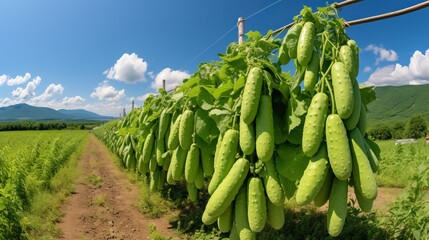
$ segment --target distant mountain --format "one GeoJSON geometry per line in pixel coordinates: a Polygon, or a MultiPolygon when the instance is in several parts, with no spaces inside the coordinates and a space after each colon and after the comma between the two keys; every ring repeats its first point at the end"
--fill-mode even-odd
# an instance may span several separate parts
{"type": "Polygon", "coordinates": [[[376,100],[368,105],[368,118],[370,125],[374,125],[378,123],[392,122],[404,120],[419,114],[428,119],[429,119],[429,84],[425,85],[415,85],[393,86],[376,87],[375,90],[377,96],[376,100]]]}
{"type": "Polygon", "coordinates": [[[109,120],[113,117],[102,116],[95,113],[84,110],[67,110],[63,109],[58,111],[50,108],[44,107],[39,107],[33,106],[26,104],[18,104],[0,108],[0,121],[59,121],[68,121],[87,120],[91,121],[98,120],[109,120]]]}
{"type": "Polygon", "coordinates": [[[72,116],[75,118],[80,119],[102,120],[110,120],[113,118],[108,116],[103,116],[86,110],[80,109],[66,110],[68,109],[61,109],[57,112],[72,116]]]}

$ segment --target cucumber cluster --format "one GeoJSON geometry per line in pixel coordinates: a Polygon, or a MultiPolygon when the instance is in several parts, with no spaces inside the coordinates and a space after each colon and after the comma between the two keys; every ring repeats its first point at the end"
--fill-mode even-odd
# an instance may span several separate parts
{"type": "Polygon", "coordinates": [[[125,167],[147,177],[151,191],[158,191],[169,185],[179,184],[186,187],[190,201],[197,201],[203,192],[207,192],[210,196],[202,216],[202,222],[208,225],[216,223],[221,232],[231,232],[231,238],[244,239],[253,239],[268,225],[275,229],[281,229],[284,224],[284,203],[293,199],[300,205],[313,204],[319,207],[329,201],[327,230],[331,236],[337,236],[341,233],[347,215],[348,185],[353,186],[360,208],[368,213],[377,194],[375,175],[378,167],[380,151],[376,144],[366,137],[366,105],[369,101],[362,95],[356,78],[359,71],[359,49],[356,43],[348,37],[335,10],[328,7],[323,11],[313,13],[305,7],[282,40],[269,33],[264,37],[254,31],[248,34],[248,41],[243,44],[231,44],[218,62],[201,64],[197,72],[187,79],[175,91],[168,93],[163,90],[156,96],[149,97],[141,107],[134,110],[121,120],[97,129],[95,133],[123,160],[125,167]],[[293,77],[280,67],[294,61],[296,71],[293,77]]]}

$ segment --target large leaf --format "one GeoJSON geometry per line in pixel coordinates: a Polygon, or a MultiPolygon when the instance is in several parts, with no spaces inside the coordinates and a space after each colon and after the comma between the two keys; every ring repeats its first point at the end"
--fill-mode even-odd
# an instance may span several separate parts
{"type": "Polygon", "coordinates": [[[233,116],[233,113],[227,110],[215,109],[214,109],[209,112],[210,119],[211,118],[215,121],[218,128],[221,134],[222,133],[223,134],[228,128],[229,123],[230,123],[233,116]]]}
{"type": "Polygon", "coordinates": [[[375,87],[373,86],[369,86],[361,84],[360,83],[360,88],[361,98],[364,104],[367,105],[372,102],[376,100],[376,94],[374,90],[375,87]]]}
{"type": "Polygon", "coordinates": [[[195,130],[198,136],[200,136],[205,142],[210,143],[212,139],[216,137],[217,136],[219,132],[213,119],[209,117],[208,112],[204,110],[200,109],[198,109],[195,113],[195,130]]]}

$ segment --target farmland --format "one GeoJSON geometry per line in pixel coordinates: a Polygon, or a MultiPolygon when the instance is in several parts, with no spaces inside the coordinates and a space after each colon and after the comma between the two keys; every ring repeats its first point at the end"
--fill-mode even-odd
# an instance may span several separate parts
{"type": "Polygon", "coordinates": [[[51,212],[45,212],[47,196],[45,193],[52,193],[56,191],[61,191],[67,186],[57,185],[58,181],[54,181],[57,173],[67,162],[74,152],[75,152],[81,147],[89,133],[82,131],[18,131],[14,132],[0,132],[0,210],[0,239],[14,239],[25,238],[26,234],[29,234],[35,231],[51,231],[43,227],[43,223],[50,221],[54,221],[53,216],[45,216],[51,212]],[[45,205],[41,211],[37,212],[37,207],[42,207],[45,205]]]}
{"type": "MultiPolygon", "coordinates": [[[[358,82],[360,62],[360,45],[345,32],[350,23],[338,15],[338,4],[333,4],[313,10],[305,5],[289,27],[263,35],[257,31],[248,31],[246,41],[232,42],[217,61],[200,63],[198,69],[173,90],[158,89],[158,93],[145,96],[143,105],[134,109],[134,97],[130,112],[122,111],[119,119],[96,128],[89,134],[83,131],[7,132],[0,134],[0,239],[7,239],[156,239],[333,239],[426,239],[429,235],[429,206],[428,201],[429,179],[429,146],[421,140],[414,144],[398,145],[391,141],[374,142],[375,136],[368,131],[372,119],[368,117],[368,105],[377,100],[375,88],[358,82]],[[294,71],[285,72],[283,67],[291,67],[294,71]]],[[[123,97],[125,93],[108,87],[106,80],[91,97],[109,101],[123,97]],[[103,87],[109,90],[109,99],[104,94],[103,87]]],[[[427,132],[427,126],[422,124],[415,138],[420,138],[427,132]]],[[[85,101],[81,96],[72,101],[85,101]]],[[[62,92],[62,85],[53,86],[62,92]]],[[[7,80],[12,86],[16,80],[7,80]]],[[[413,112],[422,110],[417,106],[413,112]]],[[[41,81],[38,77],[33,84],[41,81]]]]}

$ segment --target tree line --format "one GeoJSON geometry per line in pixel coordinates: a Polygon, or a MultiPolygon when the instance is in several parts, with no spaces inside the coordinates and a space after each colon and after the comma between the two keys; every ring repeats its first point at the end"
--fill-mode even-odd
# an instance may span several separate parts
{"type": "Polygon", "coordinates": [[[11,131],[34,130],[53,130],[72,129],[70,130],[77,129],[91,129],[96,126],[97,126],[103,123],[99,122],[92,122],[90,123],[76,122],[24,122],[0,122],[0,131],[11,131]]]}
{"type": "Polygon", "coordinates": [[[428,132],[429,134],[428,127],[428,122],[422,115],[416,115],[411,117],[407,120],[388,124],[386,123],[382,123],[378,124],[373,127],[368,131],[368,135],[374,139],[382,140],[395,139],[412,138],[416,139],[420,138],[425,137],[428,132]]]}

